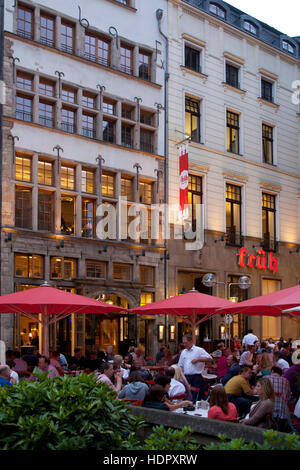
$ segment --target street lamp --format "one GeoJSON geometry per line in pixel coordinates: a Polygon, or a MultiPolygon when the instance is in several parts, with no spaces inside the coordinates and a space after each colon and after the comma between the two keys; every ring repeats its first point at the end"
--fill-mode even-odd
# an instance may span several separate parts
{"type": "MultiPolygon", "coordinates": [[[[249,288],[251,284],[251,279],[247,276],[241,276],[237,283],[229,282],[216,281],[216,276],[212,273],[207,273],[202,277],[202,282],[206,287],[210,288],[217,284],[222,284],[225,286],[225,290],[226,298],[228,298],[227,292],[227,288],[229,288],[233,285],[238,285],[240,289],[245,290],[249,288]]],[[[231,315],[226,314],[224,318],[225,325],[225,329],[227,329],[227,333],[225,335],[226,344],[228,340],[230,346],[230,325],[233,319],[231,315]]]]}

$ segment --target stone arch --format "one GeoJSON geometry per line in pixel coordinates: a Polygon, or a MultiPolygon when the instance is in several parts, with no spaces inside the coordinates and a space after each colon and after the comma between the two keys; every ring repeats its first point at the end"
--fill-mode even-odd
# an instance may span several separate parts
{"type": "Polygon", "coordinates": [[[131,308],[139,306],[140,300],[140,291],[136,289],[127,289],[115,287],[105,286],[101,287],[97,286],[96,288],[92,288],[86,291],[88,296],[94,298],[98,296],[103,294],[110,295],[116,295],[125,299],[129,304],[131,308]]]}

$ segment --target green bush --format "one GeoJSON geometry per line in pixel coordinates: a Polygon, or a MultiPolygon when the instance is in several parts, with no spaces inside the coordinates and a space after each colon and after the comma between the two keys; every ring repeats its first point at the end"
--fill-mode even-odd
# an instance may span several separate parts
{"type": "Polygon", "coordinates": [[[280,435],[275,431],[269,430],[264,433],[265,440],[263,444],[256,443],[252,442],[247,443],[241,438],[227,441],[226,435],[220,434],[218,436],[221,442],[217,444],[213,443],[208,446],[204,447],[204,450],[300,450],[300,437],[293,433],[293,434],[280,435]]]}
{"type": "Polygon", "coordinates": [[[135,434],[142,425],[142,419],[132,416],[122,401],[115,399],[114,393],[105,384],[97,383],[94,375],[82,374],[78,377],[66,376],[48,379],[46,374],[39,374],[39,381],[34,382],[22,381],[17,385],[5,388],[0,388],[0,450],[100,450],[132,449],[139,444],[135,434]]]}
{"type": "Polygon", "coordinates": [[[138,449],[145,450],[197,450],[201,447],[192,437],[191,439],[192,431],[190,427],[184,427],[180,430],[177,430],[169,428],[165,428],[162,426],[156,426],[153,428],[153,432],[145,442],[143,446],[138,449]]]}

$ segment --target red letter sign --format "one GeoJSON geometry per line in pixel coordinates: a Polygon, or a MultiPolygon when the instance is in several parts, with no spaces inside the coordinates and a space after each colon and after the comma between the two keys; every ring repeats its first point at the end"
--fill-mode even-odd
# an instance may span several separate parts
{"type": "Polygon", "coordinates": [[[188,163],[188,147],[189,146],[185,145],[180,147],[179,166],[179,177],[180,199],[180,207],[183,218],[184,217],[188,216],[188,207],[184,207],[188,205],[188,186],[189,182],[188,163]]]}

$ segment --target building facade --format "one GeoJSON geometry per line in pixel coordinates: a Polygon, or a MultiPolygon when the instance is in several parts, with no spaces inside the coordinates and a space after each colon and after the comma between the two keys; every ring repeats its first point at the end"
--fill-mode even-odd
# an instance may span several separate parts
{"type": "MultiPolygon", "coordinates": [[[[184,240],[170,240],[168,248],[170,259],[168,263],[168,295],[172,296],[193,289],[238,301],[292,286],[300,282],[299,233],[299,106],[295,102],[295,80],[300,79],[300,38],[290,38],[222,1],[170,0],[168,4],[169,70],[169,203],[179,203],[179,144],[185,139],[189,140],[189,202],[192,206],[189,217],[194,224],[195,205],[201,203],[204,208],[205,243],[201,250],[187,252],[184,240]],[[238,284],[240,276],[250,276],[251,287],[243,291],[238,284]],[[203,275],[213,273],[216,281],[211,288],[203,284],[203,275]]],[[[260,338],[299,337],[299,323],[283,318],[247,317],[240,315],[234,317],[231,326],[231,335],[242,337],[247,327],[252,327],[260,338]]],[[[224,317],[219,317],[200,326],[197,339],[202,343],[203,338],[218,339],[225,335],[224,317]]],[[[177,328],[179,339],[186,326],[178,322],[177,328]]]]}
{"type": "MultiPolygon", "coordinates": [[[[148,3],[141,0],[87,0],[72,4],[56,0],[22,1],[6,0],[5,5],[4,77],[6,85],[6,102],[3,108],[3,149],[1,261],[1,294],[39,286],[46,281],[55,287],[96,298],[128,308],[153,301],[163,296],[165,279],[163,265],[165,246],[162,240],[152,240],[149,230],[141,230],[133,239],[126,228],[135,214],[129,210],[138,203],[147,214],[152,203],[164,202],[164,44],[158,28],[156,12],[164,2],[157,0],[148,3]],[[110,210],[117,210],[113,226],[103,222],[110,210]]],[[[111,316],[73,315],[51,329],[51,348],[61,346],[69,355],[78,346],[84,352],[92,348],[105,349],[107,345],[113,345],[116,351],[123,353],[138,340],[147,352],[153,349],[157,336],[156,320],[128,314],[111,316]]],[[[8,347],[16,348],[27,344],[37,335],[41,338],[38,323],[16,315],[1,315],[0,335],[8,347]]]]}

